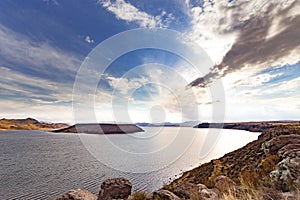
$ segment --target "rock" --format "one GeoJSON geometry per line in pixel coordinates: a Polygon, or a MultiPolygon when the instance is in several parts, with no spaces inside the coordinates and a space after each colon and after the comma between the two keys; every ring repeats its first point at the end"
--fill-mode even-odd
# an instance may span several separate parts
{"type": "Polygon", "coordinates": [[[175,195],[176,195],[182,199],[190,199],[195,198],[195,196],[199,195],[199,187],[195,184],[187,182],[182,182],[177,185],[176,186],[173,191],[175,195]]]}
{"type": "Polygon", "coordinates": [[[215,188],[211,189],[208,189],[205,185],[201,184],[196,185],[199,187],[200,199],[207,200],[216,200],[220,199],[218,198],[219,190],[215,188]]]}
{"type": "Polygon", "coordinates": [[[91,193],[85,190],[78,189],[76,190],[71,190],[60,196],[55,199],[56,200],[97,200],[97,195],[91,193]]]}
{"type": "Polygon", "coordinates": [[[287,200],[298,200],[300,199],[296,197],[298,196],[299,198],[298,194],[296,194],[289,192],[285,192],[280,195],[282,195],[282,199],[287,200]]]}
{"type": "Polygon", "coordinates": [[[103,182],[101,186],[101,189],[99,193],[98,200],[103,200],[122,199],[127,199],[131,193],[132,185],[127,179],[123,178],[117,178],[113,179],[108,179],[103,182]]]}
{"type": "Polygon", "coordinates": [[[229,178],[225,176],[218,176],[215,181],[215,186],[213,186],[221,192],[227,192],[231,190],[236,190],[237,186],[237,184],[229,178]]]}
{"type": "Polygon", "coordinates": [[[163,200],[180,200],[180,198],[173,193],[167,190],[160,189],[162,190],[158,190],[154,192],[153,193],[153,200],[158,200],[156,199],[163,200]]]}
{"type": "Polygon", "coordinates": [[[150,200],[155,199],[153,197],[153,193],[151,192],[152,193],[148,193],[146,196],[146,200],[150,200]]]}
{"type": "Polygon", "coordinates": [[[268,153],[275,154],[283,147],[290,144],[300,144],[300,135],[292,134],[290,135],[282,135],[275,137],[268,141],[263,144],[263,145],[266,150],[268,149],[268,153]]]}
{"type": "Polygon", "coordinates": [[[276,189],[286,192],[291,190],[296,187],[296,188],[300,188],[300,135],[294,134],[288,135],[281,135],[273,138],[265,143],[264,145],[268,151],[281,157],[282,160],[278,163],[276,165],[274,170],[270,172],[270,175],[272,182],[276,189]]]}
{"type": "Polygon", "coordinates": [[[270,174],[271,179],[273,184],[276,188],[276,189],[280,190],[284,192],[290,191],[294,187],[300,188],[300,170],[299,172],[300,166],[300,158],[286,158],[279,162],[276,166],[276,170],[272,171],[270,174]]]}
{"type": "Polygon", "coordinates": [[[174,189],[173,193],[179,197],[179,198],[184,199],[192,199],[211,200],[217,200],[219,191],[216,189],[208,189],[205,185],[201,184],[196,184],[198,185],[188,182],[180,182],[174,189]]]}

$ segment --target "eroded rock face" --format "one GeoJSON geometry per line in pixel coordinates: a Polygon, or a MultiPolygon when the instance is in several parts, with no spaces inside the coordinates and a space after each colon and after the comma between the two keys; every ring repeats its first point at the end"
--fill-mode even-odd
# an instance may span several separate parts
{"type": "Polygon", "coordinates": [[[101,186],[101,189],[99,193],[98,200],[103,200],[122,199],[127,199],[131,193],[132,185],[127,179],[123,178],[116,178],[112,179],[108,179],[103,182],[101,186]]]}
{"type": "Polygon", "coordinates": [[[55,199],[56,200],[97,200],[97,196],[96,195],[89,192],[85,190],[77,189],[75,190],[71,190],[60,196],[55,199]]]}
{"type": "Polygon", "coordinates": [[[162,190],[160,190],[153,192],[153,197],[152,195],[153,200],[158,200],[156,199],[163,200],[180,200],[180,198],[178,196],[171,192],[170,191],[161,189],[162,190]]]}
{"type": "Polygon", "coordinates": [[[292,134],[290,135],[281,135],[273,138],[265,143],[264,146],[267,150],[268,153],[273,153],[279,155],[282,159],[278,164],[277,162],[275,169],[270,174],[273,184],[277,189],[285,192],[293,189],[293,187],[300,188],[300,135],[292,134]]]}

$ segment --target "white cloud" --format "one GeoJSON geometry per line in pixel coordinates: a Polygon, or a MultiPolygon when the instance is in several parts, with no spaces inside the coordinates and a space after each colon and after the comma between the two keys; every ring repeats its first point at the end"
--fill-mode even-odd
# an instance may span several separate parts
{"type": "Polygon", "coordinates": [[[25,65],[30,68],[36,71],[40,69],[40,73],[48,74],[50,73],[55,76],[58,72],[54,70],[64,70],[65,73],[74,75],[79,67],[81,62],[77,55],[74,55],[54,47],[50,45],[46,42],[34,42],[29,38],[23,35],[17,33],[11,30],[0,24],[0,44],[1,46],[0,51],[0,55],[7,60],[14,63],[19,63],[25,65]]]}
{"type": "Polygon", "coordinates": [[[161,15],[155,16],[153,16],[145,12],[140,10],[131,4],[127,2],[124,0],[117,0],[113,2],[110,0],[99,0],[99,3],[107,10],[115,15],[117,19],[123,20],[127,22],[134,22],[138,24],[141,27],[145,28],[166,27],[167,24],[169,24],[173,17],[173,16],[169,14],[166,19],[166,21],[163,20],[162,17],[167,14],[163,11],[161,15]]]}
{"type": "Polygon", "coordinates": [[[90,44],[94,43],[94,41],[91,37],[87,35],[85,38],[85,41],[90,44]]]}

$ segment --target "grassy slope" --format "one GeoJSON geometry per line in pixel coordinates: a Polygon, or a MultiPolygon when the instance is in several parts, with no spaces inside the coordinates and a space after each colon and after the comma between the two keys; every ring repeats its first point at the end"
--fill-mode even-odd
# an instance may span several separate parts
{"type": "Polygon", "coordinates": [[[268,154],[264,153],[264,149],[262,147],[264,142],[268,141],[275,136],[293,134],[300,135],[300,126],[279,126],[279,127],[272,129],[266,131],[260,135],[258,140],[254,141],[239,149],[229,153],[219,159],[213,160],[198,167],[186,172],[179,178],[175,180],[170,184],[165,186],[165,189],[172,191],[177,184],[184,181],[198,184],[200,183],[212,188],[214,185],[215,178],[221,175],[227,176],[240,185],[245,185],[250,186],[253,188],[267,187],[268,188],[272,187],[270,179],[269,173],[275,169],[276,164],[282,160],[282,159],[277,152],[269,152],[268,154]]]}

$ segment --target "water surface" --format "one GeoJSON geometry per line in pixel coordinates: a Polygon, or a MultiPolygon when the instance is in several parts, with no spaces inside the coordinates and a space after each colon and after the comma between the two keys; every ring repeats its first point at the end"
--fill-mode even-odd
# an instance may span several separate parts
{"type": "Polygon", "coordinates": [[[134,190],[152,191],[159,188],[164,184],[179,176],[182,172],[221,156],[244,145],[253,140],[257,139],[258,134],[236,130],[223,130],[209,154],[204,157],[199,155],[207,134],[207,129],[179,128],[172,127],[160,128],[149,127],[145,128],[145,132],[126,135],[96,135],[82,134],[52,133],[40,131],[0,131],[0,177],[1,181],[0,194],[1,199],[49,199],[71,189],[79,188],[86,189],[97,194],[103,180],[115,177],[126,177],[132,182],[134,190]]]}

